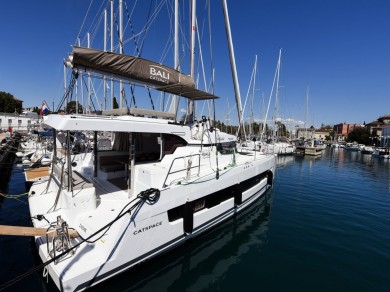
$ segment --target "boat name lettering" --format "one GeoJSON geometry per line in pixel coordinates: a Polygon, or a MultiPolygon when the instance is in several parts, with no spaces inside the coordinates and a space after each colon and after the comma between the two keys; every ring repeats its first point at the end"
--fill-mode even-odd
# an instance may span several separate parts
{"type": "Polygon", "coordinates": [[[158,222],[154,224],[144,227],[134,231],[133,234],[136,235],[141,233],[145,231],[147,231],[158,226],[161,226],[162,225],[162,221],[158,222]]]}
{"type": "Polygon", "coordinates": [[[86,227],[81,224],[80,223],[79,228],[85,232],[85,234],[87,230],[86,227]]]}
{"type": "Polygon", "coordinates": [[[168,84],[169,82],[170,76],[170,72],[167,70],[163,68],[158,66],[151,65],[149,66],[150,72],[150,79],[154,80],[168,84]]]}
{"type": "Polygon", "coordinates": [[[210,152],[208,151],[202,151],[201,155],[204,157],[209,157],[210,156],[210,152]]]}

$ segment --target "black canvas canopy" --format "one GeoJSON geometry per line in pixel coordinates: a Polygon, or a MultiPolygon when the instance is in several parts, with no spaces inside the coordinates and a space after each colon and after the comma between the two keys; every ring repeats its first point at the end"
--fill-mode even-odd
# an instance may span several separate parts
{"type": "Polygon", "coordinates": [[[133,56],[98,50],[89,48],[85,48],[74,46],[73,51],[66,63],[74,68],[97,72],[103,74],[109,74],[121,79],[129,79],[135,82],[142,83],[161,91],[188,98],[194,100],[214,99],[218,97],[203,91],[196,89],[193,79],[189,76],[181,73],[174,69],[149,60],[133,56]]]}

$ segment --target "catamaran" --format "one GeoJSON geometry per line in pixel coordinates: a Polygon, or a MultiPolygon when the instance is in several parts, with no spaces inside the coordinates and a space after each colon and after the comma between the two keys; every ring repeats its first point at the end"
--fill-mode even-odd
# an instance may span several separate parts
{"type": "MultiPolygon", "coordinates": [[[[263,196],[272,185],[275,171],[275,155],[262,155],[256,152],[241,154],[236,152],[236,137],[212,127],[207,118],[184,125],[171,120],[167,114],[162,112],[136,109],[123,116],[105,115],[49,115],[45,119],[42,126],[52,129],[55,137],[60,132],[66,135],[65,149],[55,152],[50,179],[45,183],[32,185],[29,195],[29,205],[34,227],[48,229],[47,236],[36,236],[36,242],[42,262],[51,262],[47,266],[48,272],[60,290],[81,290],[96,284],[137,264],[167,251],[204,232],[233,216],[263,196]],[[114,142],[111,150],[99,150],[95,144],[92,152],[72,154],[72,132],[93,132],[96,144],[98,133],[113,132],[114,142]]],[[[111,71],[109,63],[118,64],[122,61],[128,65],[127,56],[90,49],[75,47],[70,61],[73,68],[87,68],[103,72],[111,71]],[[96,64],[95,59],[103,61],[101,65],[96,64]],[[118,62],[110,62],[113,58],[118,62]]],[[[186,79],[173,69],[163,67],[168,77],[180,77],[175,85],[164,85],[159,89],[172,91],[176,94],[194,100],[216,97],[181,83],[186,79]]],[[[134,76],[125,70],[120,77],[134,76]]],[[[148,61],[148,66],[155,65],[148,61]]]]}
{"type": "MultiPolygon", "coordinates": [[[[205,117],[177,122],[175,113],[135,108],[121,108],[91,115],[72,114],[68,115],[55,114],[45,117],[42,127],[52,130],[54,141],[59,134],[66,138],[61,149],[57,149],[55,142],[50,178],[31,187],[28,200],[34,229],[46,231],[35,236],[35,242],[46,270],[59,289],[65,291],[77,291],[86,289],[151,258],[158,256],[228,220],[266,194],[273,185],[276,163],[274,154],[261,154],[255,151],[237,152],[236,137],[220,131],[205,117]],[[74,135],[81,132],[93,137],[93,151],[74,151],[74,135]],[[97,146],[98,137],[105,134],[113,139],[112,147],[103,150],[97,146]]],[[[72,85],[80,72],[86,72],[127,81],[185,98],[192,102],[218,98],[213,94],[196,89],[194,79],[174,69],[142,58],[75,46],[65,63],[73,70],[72,85]]],[[[243,115],[239,110],[239,118],[243,115]]],[[[235,99],[241,104],[240,98],[235,99]]]]}

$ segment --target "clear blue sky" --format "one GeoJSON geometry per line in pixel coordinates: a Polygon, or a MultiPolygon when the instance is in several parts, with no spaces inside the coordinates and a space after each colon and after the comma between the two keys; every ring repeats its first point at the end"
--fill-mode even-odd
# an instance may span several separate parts
{"type": "MultiPolygon", "coordinates": [[[[304,120],[306,107],[306,87],[310,86],[308,116],[308,123],[317,126],[324,124],[371,122],[380,116],[390,113],[390,0],[268,0],[246,1],[228,0],[228,4],[242,99],[244,104],[256,53],[259,59],[256,85],[255,118],[259,118],[262,111],[260,97],[263,91],[267,103],[270,92],[278,56],[279,47],[283,49],[280,83],[280,101],[279,112],[284,119],[304,120]]],[[[0,91],[9,92],[24,101],[24,106],[39,106],[44,98],[51,107],[53,101],[57,104],[63,94],[63,60],[70,51],[79,33],[84,46],[86,31],[93,31],[99,17],[98,11],[102,4],[106,6],[107,1],[93,1],[84,25],[82,25],[91,1],[86,0],[40,1],[2,1],[0,13],[1,58],[0,73],[0,91]]],[[[226,98],[230,99],[230,107],[234,106],[234,93],[231,78],[222,11],[220,1],[212,1],[212,19],[213,65],[215,69],[215,94],[221,97],[217,104],[217,119],[225,120],[226,98]]],[[[172,65],[172,46],[165,58],[161,59],[170,32],[168,8],[164,5],[147,35],[145,42],[143,57],[161,61],[167,65],[172,65]]],[[[147,17],[149,1],[138,1],[132,22],[136,33],[140,31],[147,17]]],[[[209,84],[211,74],[208,50],[208,35],[205,34],[203,47],[207,79],[209,84]]],[[[200,31],[205,17],[205,1],[198,0],[198,20],[200,31]]],[[[92,47],[103,49],[103,35],[100,27],[93,39],[92,47]]],[[[184,44],[182,71],[188,73],[188,47],[184,44]]],[[[183,29],[188,28],[188,1],[182,4],[184,21],[183,29]]],[[[131,54],[135,51],[131,40],[126,44],[125,52],[131,54]]],[[[129,25],[125,32],[125,40],[131,37],[129,25]]],[[[130,11],[136,1],[126,0],[130,11]]],[[[231,112],[232,123],[237,120],[236,113],[231,112]]],[[[158,103],[158,97],[155,93],[153,102],[158,103]]],[[[153,0],[153,9],[157,6],[153,0]]],[[[127,23],[126,13],[124,19],[127,23]]]]}

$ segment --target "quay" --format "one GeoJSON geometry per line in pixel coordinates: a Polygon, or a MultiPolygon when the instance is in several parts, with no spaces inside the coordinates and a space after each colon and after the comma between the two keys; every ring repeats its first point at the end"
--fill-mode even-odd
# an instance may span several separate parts
{"type": "Polygon", "coordinates": [[[317,147],[310,147],[300,146],[296,146],[295,154],[314,156],[318,156],[322,154],[322,149],[317,147]]]}

